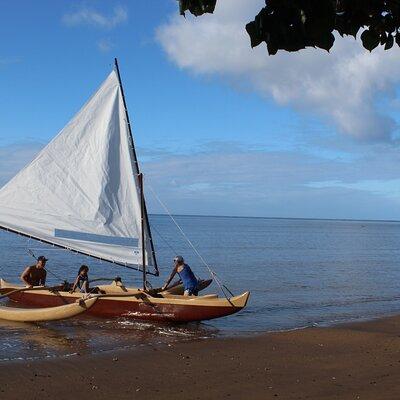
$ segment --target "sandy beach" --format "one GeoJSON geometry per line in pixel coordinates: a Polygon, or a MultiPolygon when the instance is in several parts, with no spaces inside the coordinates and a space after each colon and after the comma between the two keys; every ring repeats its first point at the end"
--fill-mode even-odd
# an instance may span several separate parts
{"type": "Polygon", "coordinates": [[[252,337],[212,339],[168,346],[144,347],[140,350],[28,362],[5,362],[0,365],[0,399],[70,399],[74,397],[105,399],[246,399],[398,399],[400,395],[400,315],[366,322],[348,324],[327,328],[310,328],[288,332],[268,333],[252,337]]]}

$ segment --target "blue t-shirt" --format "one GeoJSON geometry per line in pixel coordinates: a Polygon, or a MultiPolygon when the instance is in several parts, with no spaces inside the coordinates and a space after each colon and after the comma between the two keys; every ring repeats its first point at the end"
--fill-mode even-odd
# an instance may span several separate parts
{"type": "Polygon", "coordinates": [[[184,290],[192,290],[197,288],[198,283],[197,279],[191,269],[187,264],[184,264],[184,265],[183,269],[179,272],[178,273],[183,284],[184,288],[184,290]]]}

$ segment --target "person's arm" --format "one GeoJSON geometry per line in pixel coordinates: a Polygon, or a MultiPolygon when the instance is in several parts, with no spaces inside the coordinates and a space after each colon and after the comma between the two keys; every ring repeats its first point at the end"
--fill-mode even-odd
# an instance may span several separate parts
{"type": "Polygon", "coordinates": [[[22,274],[21,274],[20,278],[27,286],[32,287],[32,286],[28,281],[27,279],[30,272],[30,268],[32,267],[26,267],[26,268],[22,274]]]}
{"type": "Polygon", "coordinates": [[[71,291],[70,289],[70,293],[73,293],[75,290],[78,284],[79,280],[79,276],[78,275],[73,285],[71,291]]]}
{"type": "Polygon", "coordinates": [[[170,276],[162,288],[162,290],[163,290],[167,289],[168,286],[174,277],[177,272],[177,266],[175,266],[170,276]]]}
{"type": "Polygon", "coordinates": [[[47,272],[48,271],[44,270],[44,275],[42,279],[40,281],[40,285],[45,286],[47,274],[47,272]]]}

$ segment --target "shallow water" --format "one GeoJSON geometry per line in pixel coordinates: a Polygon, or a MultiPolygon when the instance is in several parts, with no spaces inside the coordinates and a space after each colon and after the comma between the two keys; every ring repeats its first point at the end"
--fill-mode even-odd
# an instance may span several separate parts
{"type": "Polygon", "coordinates": [[[4,321],[0,322],[0,362],[15,360],[29,360],[99,353],[107,351],[136,348],[144,346],[171,345],[176,342],[210,338],[217,334],[217,330],[197,324],[177,326],[172,326],[142,322],[118,320],[104,320],[88,317],[78,318],[63,321],[42,323],[14,323],[4,321]]]}
{"type": "MultiPolygon", "coordinates": [[[[39,324],[26,324],[0,323],[0,360],[50,357],[61,355],[81,354],[144,345],[170,344],[177,341],[270,330],[282,330],[359,319],[366,319],[400,312],[399,280],[400,276],[400,222],[384,222],[215,217],[179,216],[175,218],[203,256],[235,295],[249,289],[251,296],[248,307],[239,314],[204,323],[173,326],[121,320],[103,320],[85,317],[64,321],[39,324]]],[[[80,256],[0,231],[0,276],[14,282],[25,265],[33,262],[26,249],[32,249],[37,255],[44,254],[49,258],[48,269],[60,278],[72,281],[81,262],[91,266],[91,278],[120,275],[126,285],[140,285],[140,274],[136,272],[80,256]]],[[[208,278],[208,273],[167,216],[150,216],[162,277],[152,279],[153,286],[159,286],[169,273],[174,253],[182,254],[198,275],[208,278]]],[[[49,274],[48,284],[58,283],[59,279],[49,274]]],[[[214,292],[218,289],[215,285],[206,292],[214,292]]]]}

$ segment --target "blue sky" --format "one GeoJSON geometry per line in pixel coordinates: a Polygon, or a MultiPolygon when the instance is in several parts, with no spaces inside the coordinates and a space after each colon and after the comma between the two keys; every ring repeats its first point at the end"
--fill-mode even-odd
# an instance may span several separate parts
{"type": "MultiPolygon", "coordinates": [[[[263,47],[251,50],[243,26],[263,4],[262,0],[220,0],[214,16],[180,18],[175,0],[123,1],[26,1],[5,2],[0,17],[0,34],[3,39],[0,45],[0,185],[4,184],[38,152],[68,121],[100,84],[110,71],[114,56],[118,57],[140,158],[149,183],[174,213],[329,218],[400,219],[398,138],[400,65],[399,47],[390,52],[365,53],[359,44],[349,39],[338,40],[332,55],[316,50],[269,57],[263,47]]],[[[149,193],[149,211],[160,212],[160,208],[149,193]]]]}
{"type": "Polygon", "coordinates": [[[10,143],[28,138],[47,142],[67,122],[99,85],[112,67],[114,55],[118,57],[132,120],[135,124],[136,141],[139,146],[160,146],[160,138],[165,142],[161,147],[176,148],[189,148],[194,144],[209,140],[242,140],[244,129],[255,140],[264,140],[268,127],[261,128],[260,121],[267,116],[270,125],[282,127],[282,119],[293,118],[290,110],[275,107],[273,102],[266,108],[257,96],[248,92],[237,92],[214,80],[195,79],[170,63],[155,38],[155,29],[177,10],[175,1],[136,2],[128,8],[129,3],[92,1],[71,3],[67,1],[33,3],[28,1],[18,2],[5,6],[7,10],[2,14],[1,35],[13,38],[6,43],[2,43],[1,84],[4,89],[1,104],[5,111],[1,127],[2,143],[10,143]],[[67,16],[76,14],[83,10],[90,10],[111,19],[120,6],[126,13],[126,20],[121,22],[114,28],[103,27],[83,21],[72,26],[65,21],[67,16]],[[111,49],[102,51],[98,46],[103,42],[108,44],[111,49]],[[23,29],[16,29],[14,20],[19,20],[23,29]],[[24,9],[21,20],[21,4],[24,9]],[[17,115],[23,117],[14,122],[17,115]]]}

